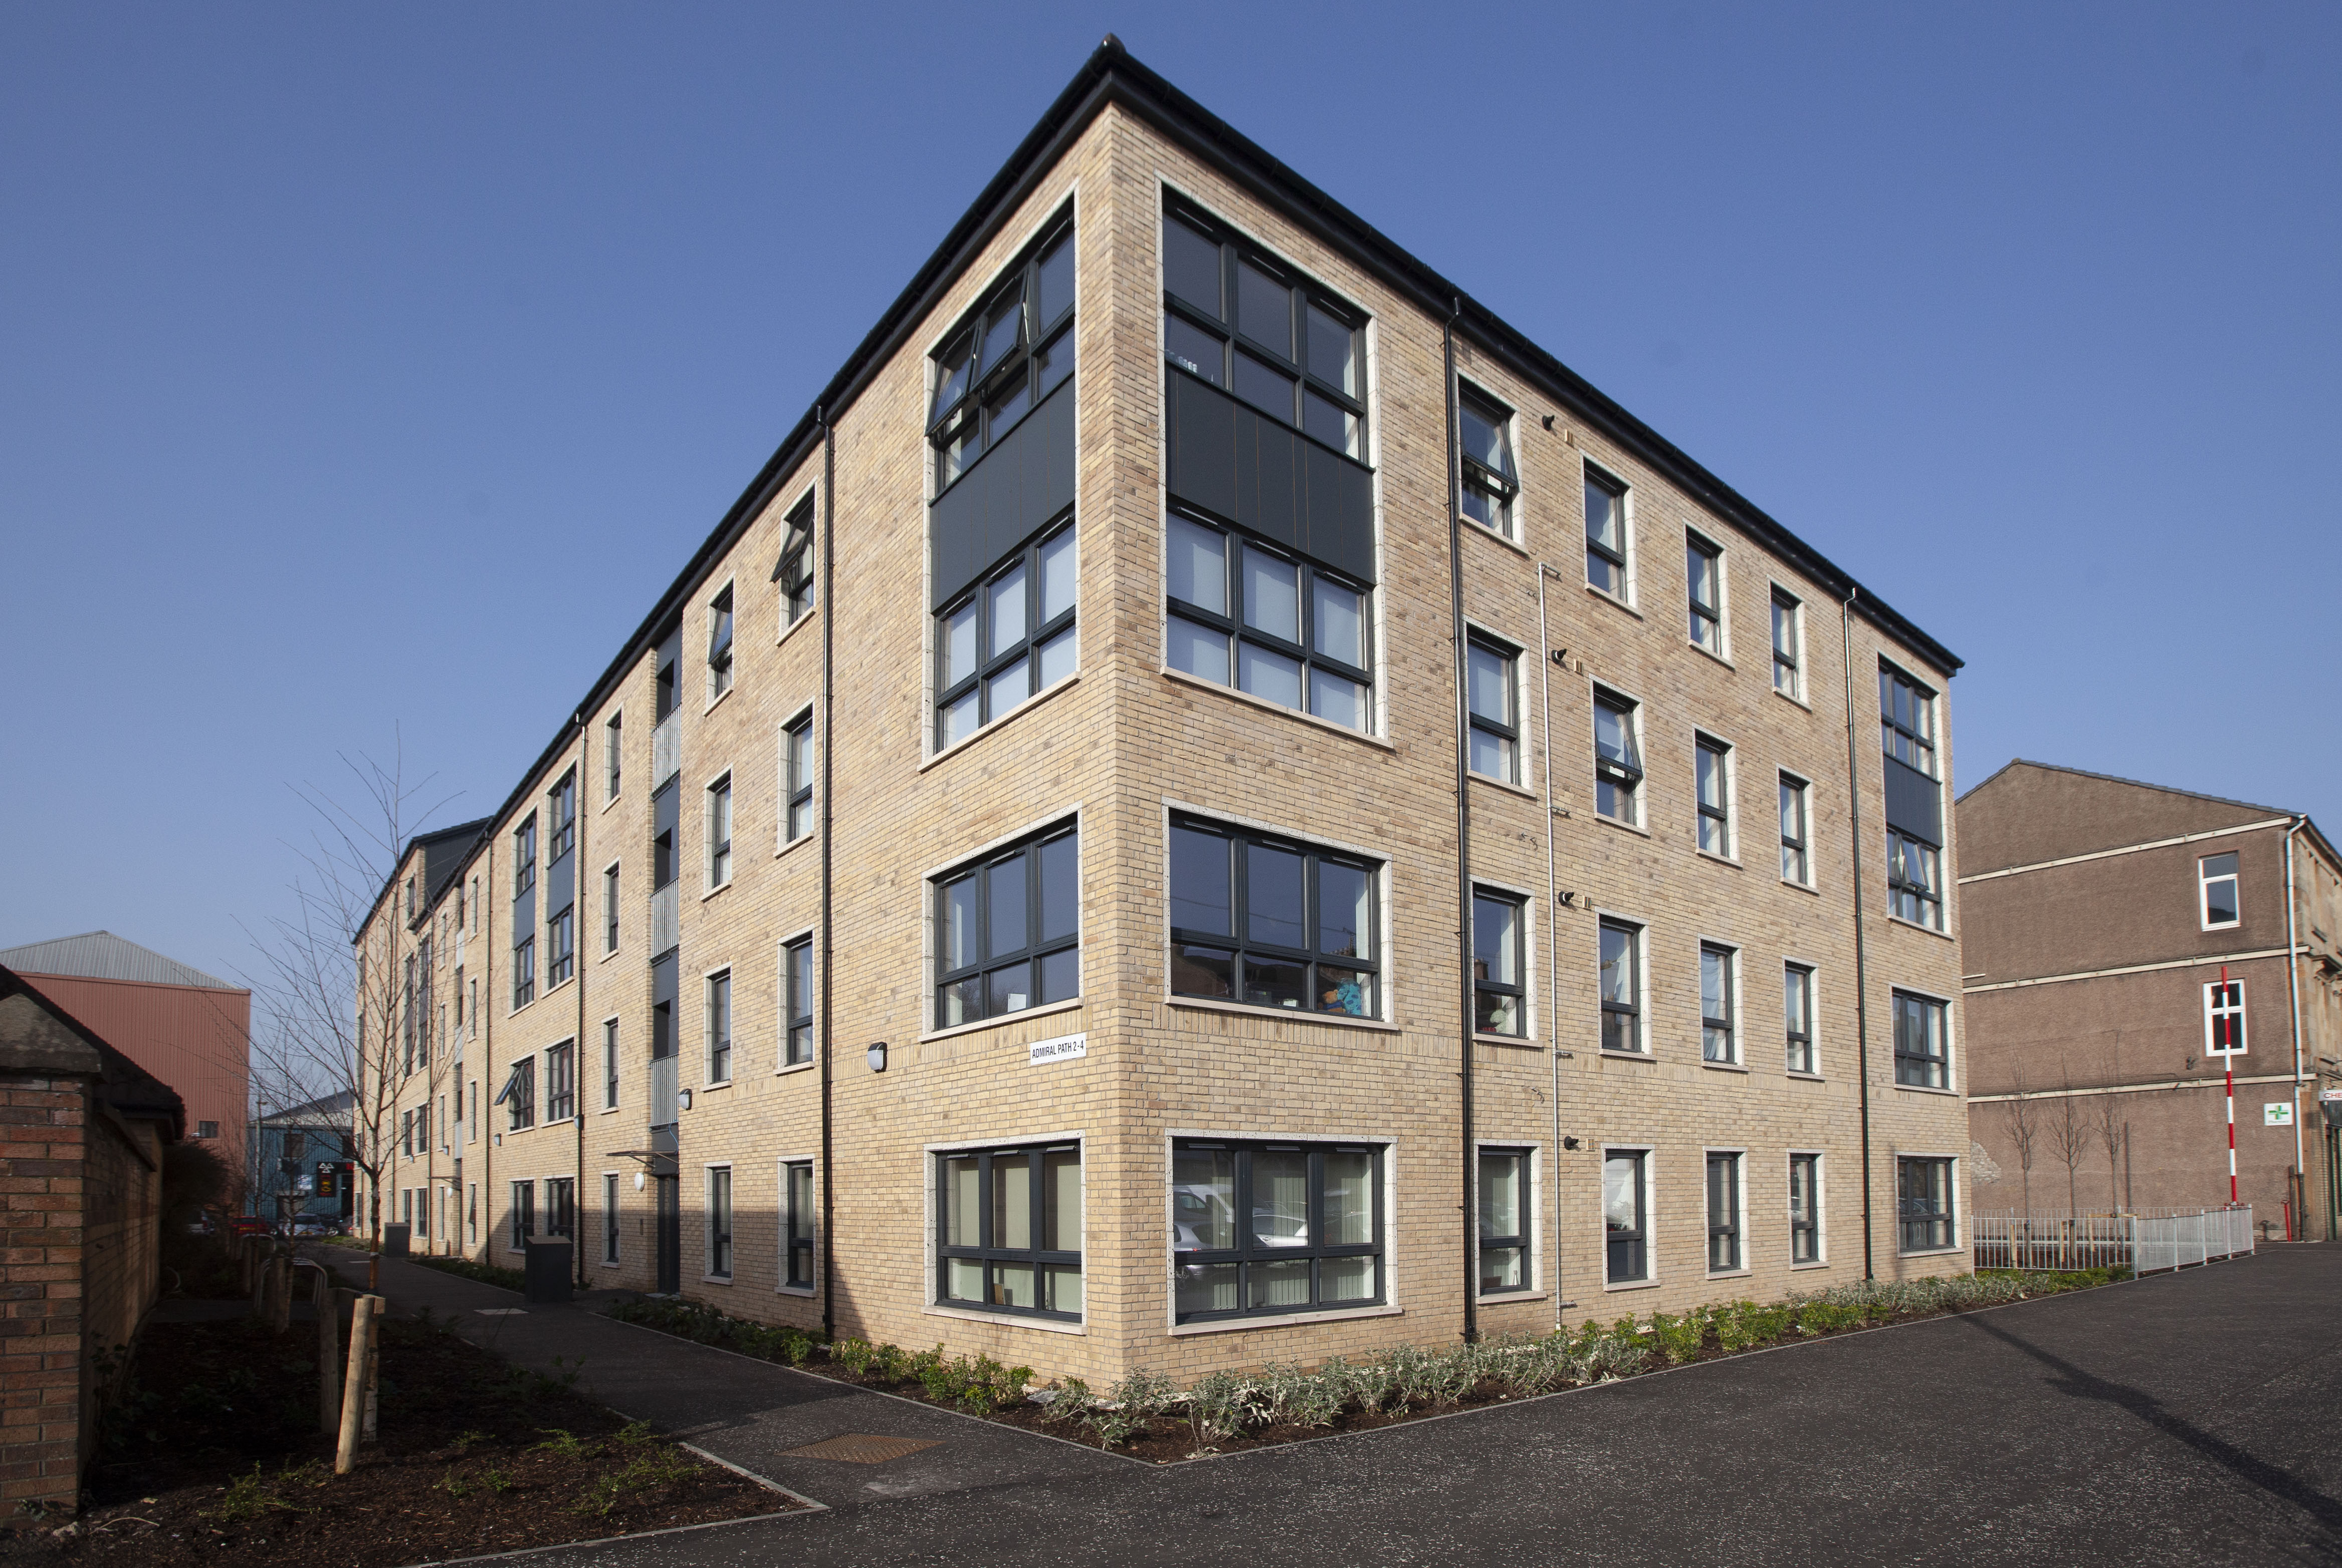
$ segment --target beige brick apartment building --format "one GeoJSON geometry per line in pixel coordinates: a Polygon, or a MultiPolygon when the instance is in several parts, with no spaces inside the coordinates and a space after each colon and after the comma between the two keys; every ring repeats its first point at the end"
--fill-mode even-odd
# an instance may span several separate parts
{"type": "Polygon", "coordinates": [[[359,942],[373,974],[397,974],[430,938],[415,1007],[450,1009],[397,1102],[429,1130],[384,1178],[385,1202],[431,1216],[427,1244],[509,1263],[526,1235],[574,1231],[586,1283],[676,1291],[742,1316],[974,1353],[1088,1377],[1299,1359],[1963,1266],[1965,1155],[1946,684],[1959,661],[1688,457],[1107,41],[1018,150],[577,704],[535,765],[460,854],[418,844],[359,942]]]}
{"type": "Polygon", "coordinates": [[[1973,1134],[1989,1166],[1977,1176],[1977,1202],[1987,1209],[2039,1213],[2221,1205],[2229,1200],[2227,1070],[2234,1069],[2237,1193],[2267,1235],[2334,1240],[2342,1198],[2326,1093],[2342,1094],[2342,859],[2307,814],[2017,759],[1959,798],[1957,808],[1967,911],[1965,983],[1973,1134]],[[2020,1144],[2031,1143],[2029,1182],[2020,1144]],[[2020,1138],[2019,1104],[2031,1136],[2020,1138]]]}

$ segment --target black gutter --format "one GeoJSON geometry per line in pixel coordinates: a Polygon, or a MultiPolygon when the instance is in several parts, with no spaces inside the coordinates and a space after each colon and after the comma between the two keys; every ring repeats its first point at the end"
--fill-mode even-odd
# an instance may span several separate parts
{"type": "Polygon", "coordinates": [[[1875,1278],[1870,1083],[1868,1044],[1864,842],[1861,809],[1860,751],[1852,676],[1850,626],[1854,593],[1858,592],[1858,584],[1842,603],[1842,657],[1845,676],[1850,822],[1852,842],[1858,1098],[1861,1152],[1861,1214],[1866,1281],[1875,1278]]]}
{"type": "Polygon", "coordinates": [[[1468,756],[1469,735],[1467,664],[1461,564],[1460,470],[1454,315],[1444,328],[1445,409],[1448,476],[1452,674],[1456,753],[1455,781],[1458,843],[1457,931],[1461,1011],[1459,1063],[1460,1097],[1462,1281],[1464,1292],[1463,1338],[1466,1344],[1477,1341],[1476,1164],[1474,1157],[1476,1001],[1473,969],[1473,918],[1468,756]]]}
{"type": "Polygon", "coordinates": [[[822,1262],[822,1305],[824,1338],[835,1339],[834,1144],[832,1037],[834,869],[833,847],[834,718],[834,637],[836,616],[833,599],[835,568],[834,427],[827,423],[825,409],[817,405],[814,414],[821,428],[823,467],[820,491],[824,529],[821,541],[821,693],[817,725],[821,770],[820,798],[820,927],[816,954],[820,1003],[820,1156],[822,1216],[816,1243],[822,1262]]]}

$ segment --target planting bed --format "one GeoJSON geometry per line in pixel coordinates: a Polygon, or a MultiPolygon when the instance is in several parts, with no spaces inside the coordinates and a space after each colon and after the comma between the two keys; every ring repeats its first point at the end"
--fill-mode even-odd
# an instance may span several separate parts
{"type": "Polygon", "coordinates": [[[1164,1375],[1141,1369],[1106,1390],[1093,1391],[1077,1379],[1034,1390],[1031,1369],[860,1342],[826,1343],[800,1331],[746,1323],[698,1304],[645,1300],[617,1303],[610,1312],[623,1321],[1014,1425],[1052,1433],[1143,1460],[1166,1463],[1385,1426],[1434,1413],[1497,1403],[1796,1342],[2101,1285],[2128,1277],[2127,1270],[2034,1274],[1995,1271],[1954,1278],[1848,1285],[1770,1305],[1746,1302],[1640,1320],[1631,1317],[1542,1336],[1427,1350],[1407,1346],[1355,1362],[1333,1359],[1314,1369],[1287,1365],[1209,1374],[1184,1391],[1164,1375]]]}
{"type": "Polygon", "coordinates": [[[60,1520],[8,1520],[7,1556],[208,1568],[255,1568],[296,1562],[325,1568],[375,1568],[789,1511],[800,1503],[704,1460],[575,1394],[567,1379],[519,1371],[428,1322],[385,1321],[379,1391],[379,1443],[365,1446],[352,1475],[332,1475],[333,1442],[317,1432],[314,1329],[302,1323],[280,1338],[251,1320],[149,1325],[127,1391],[108,1414],[102,1450],[89,1474],[86,1513],[62,1535],[60,1520]]]}

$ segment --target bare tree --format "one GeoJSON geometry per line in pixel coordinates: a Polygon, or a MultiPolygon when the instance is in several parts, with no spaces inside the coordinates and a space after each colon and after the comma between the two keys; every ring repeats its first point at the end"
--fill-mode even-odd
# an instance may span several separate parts
{"type": "Polygon", "coordinates": [[[395,747],[387,767],[366,754],[341,754],[348,799],[312,784],[290,786],[312,817],[307,843],[294,846],[303,865],[291,884],[289,911],[268,917],[258,933],[246,930],[259,956],[257,975],[245,975],[257,1002],[253,1044],[255,1064],[264,1082],[288,1104],[345,1090],[352,1095],[348,1158],[365,1180],[368,1202],[363,1223],[372,1250],[379,1253],[383,1218],[381,1194],[400,1157],[397,1118],[401,1095],[447,1070],[451,1051],[433,1048],[428,989],[415,994],[413,949],[401,953],[405,922],[393,918],[368,929],[379,904],[395,895],[388,882],[414,835],[439,804],[417,807],[430,779],[410,784],[403,777],[403,747],[395,747]]]}
{"type": "MultiPolygon", "coordinates": [[[[2099,1095],[2093,1118],[2094,1129],[2109,1162],[2109,1207],[2117,1212],[2124,1208],[2120,1189],[2119,1154],[2127,1130],[2120,1097],[2112,1091],[2099,1095]]],[[[2119,1064],[2119,1030],[2116,1030],[2112,1079],[2117,1084],[2121,1082],[2119,1064]]]]}
{"type": "Polygon", "coordinates": [[[2057,1110],[2049,1116],[2047,1131],[2053,1151],[2067,1167],[2069,1175],[2069,1217],[2078,1216],[2077,1166],[2091,1140],[2091,1126],[2077,1104],[2069,1070],[2061,1059],[2062,1093],[2058,1096],[2057,1110]]]}
{"type": "Polygon", "coordinates": [[[2007,1128],[2020,1169],[2024,1212],[2030,1218],[2030,1174],[2034,1163],[2037,1140],[2039,1134],[2037,1109],[2031,1099],[2027,1075],[2021,1054],[2016,1057],[2010,1075],[2012,1096],[2003,1104],[2007,1128]]]}

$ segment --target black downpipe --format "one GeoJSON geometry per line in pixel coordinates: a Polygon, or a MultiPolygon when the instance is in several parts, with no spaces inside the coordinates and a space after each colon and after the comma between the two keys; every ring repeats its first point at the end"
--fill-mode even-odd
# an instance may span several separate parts
{"type": "Polygon", "coordinates": [[[586,844],[588,812],[585,810],[586,779],[585,730],[582,711],[575,718],[577,738],[575,796],[577,805],[572,879],[572,950],[575,967],[576,1015],[571,1061],[573,1124],[575,1139],[572,1195],[571,1233],[575,1284],[582,1290],[586,1283],[581,1217],[585,1211],[584,1161],[584,1091],[586,992],[589,966],[584,962],[584,934],[579,915],[585,884],[584,867],[588,864],[586,844]]]}
{"type": "Polygon", "coordinates": [[[822,1214],[818,1242],[822,1260],[824,1336],[835,1339],[834,1290],[835,1275],[832,1025],[834,986],[832,795],[835,741],[834,704],[835,567],[834,428],[827,423],[826,407],[816,407],[823,450],[821,573],[821,694],[817,725],[821,770],[820,798],[820,931],[816,957],[820,988],[822,1214]]]}
{"type": "Polygon", "coordinates": [[[1862,1179],[1862,1223],[1866,1281],[1875,1279],[1870,1084],[1868,1055],[1866,923],[1864,893],[1866,881],[1860,806],[1859,756],[1851,660],[1851,605],[1860,590],[1856,584],[1842,604],[1842,655],[1845,675],[1850,819],[1853,842],[1854,901],[1859,1109],[1862,1179]]]}
{"type": "Polygon", "coordinates": [[[1460,464],[1454,324],[1461,310],[1457,300],[1444,329],[1451,602],[1451,635],[1454,667],[1456,817],[1458,838],[1458,939],[1461,1009],[1460,1087],[1461,1200],[1459,1210],[1463,1260],[1464,1340],[1469,1343],[1477,1340],[1475,1214],[1475,1103],[1474,1045],[1476,1014],[1472,965],[1472,912],[1466,670],[1467,666],[1460,562],[1460,464]]]}

